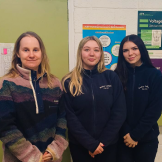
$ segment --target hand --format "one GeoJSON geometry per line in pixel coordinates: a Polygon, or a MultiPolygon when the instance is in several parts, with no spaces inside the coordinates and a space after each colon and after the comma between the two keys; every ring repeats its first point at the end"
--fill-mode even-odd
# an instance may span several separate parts
{"type": "Polygon", "coordinates": [[[104,151],[103,146],[104,148],[104,144],[100,143],[94,152],[92,154],[89,150],[89,154],[92,155],[90,156],[94,158],[96,156],[94,155],[100,154],[104,151]]]}
{"type": "Polygon", "coordinates": [[[95,157],[92,152],[89,151],[90,156],[93,158],[95,157]]]}
{"type": "Polygon", "coordinates": [[[43,155],[43,162],[47,162],[52,159],[52,156],[49,152],[45,151],[45,153],[43,155]]]}
{"type": "Polygon", "coordinates": [[[138,143],[139,142],[134,141],[131,137],[129,133],[127,134],[122,138],[124,138],[124,142],[126,146],[134,148],[138,143]]]}

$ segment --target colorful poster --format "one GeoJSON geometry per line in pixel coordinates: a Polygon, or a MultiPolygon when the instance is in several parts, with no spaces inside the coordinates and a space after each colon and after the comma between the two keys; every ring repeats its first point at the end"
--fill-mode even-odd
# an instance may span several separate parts
{"type": "Polygon", "coordinates": [[[126,25],[121,25],[97,24],[83,24],[83,38],[87,36],[95,36],[99,38],[102,44],[104,52],[105,64],[106,68],[113,70],[116,68],[118,57],[119,47],[122,40],[126,35],[126,25]]]}
{"type": "Polygon", "coordinates": [[[140,36],[142,40],[143,40],[150,55],[150,57],[154,57],[154,58],[158,57],[162,57],[162,11],[138,11],[138,36],[140,36]]]}
{"type": "Polygon", "coordinates": [[[0,77],[7,73],[9,69],[11,66],[12,52],[13,54],[14,43],[0,43],[0,77]]]}

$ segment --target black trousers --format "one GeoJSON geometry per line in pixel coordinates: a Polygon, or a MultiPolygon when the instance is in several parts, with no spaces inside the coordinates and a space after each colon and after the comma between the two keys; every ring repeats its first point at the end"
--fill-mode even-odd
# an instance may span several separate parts
{"type": "Polygon", "coordinates": [[[137,146],[134,148],[130,148],[124,144],[123,140],[121,141],[119,141],[118,145],[117,162],[154,162],[156,156],[158,145],[159,141],[158,143],[158,138],[145,142],[141,143],[139,142],[137,146]]]}
{"type": "Polygon", "coordinates": [[[101,153],[103,154],[99,154],[94,157],[96,158],[93,158],[89,155],[88,150],[84,148],[84,147],[80,145],[76,145],[70,142],[69,141],[69,146],[71,154],[73,161],[74,162],[116,162],[117,145],[118,144],[115,144],[105,147],[103,152],[101,153]]]}

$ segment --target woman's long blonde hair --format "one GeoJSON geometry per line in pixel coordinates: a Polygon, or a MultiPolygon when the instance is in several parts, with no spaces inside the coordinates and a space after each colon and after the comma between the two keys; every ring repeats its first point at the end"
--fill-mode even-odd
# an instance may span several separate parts
{"type": "Polygon", "coordinates": [[[106,70],[104,63],[104,54],[101,42],[100,41],[97,37],[93,36],[89,36],[84,38],[80,41],[77,52],[77,63],[75,68],[69,73],[63,77],[62,81],[62,85],[65,92],[66,92],[66,90],[64,86],[64,82],[69,78],[70,78],[69,87],[70,92],[73,96],[77,96],[83,93],[82,90],[82,85],[83,81],[82,76],[83,69],[82,56],[82,51],[83,47],[87,42],[91,40],[96,41],[96,42],[98,45],[101,52],[101,57],[99,63],[98,61],[97,69],[99,73],[101,73],[106,70]]]}
{"type": "Polygon", "coordinates": [[[16,77],[17,76],[19,72],[17,70],[16,66],[18,63],[21,67],[22,65],[20,58],[16,55],[19,54],[20,44],[20,42],[22,38],[30,36],[36,38],[38,40],[40,47],[42,55],[42,59],[38,69],[38,72],[40,75],[41,76],[46,73],[47,75],[48,87],[51,88],[52,86],[52,78],[55,78],[55,76],[50,73],[50,70],[48,58],[47,56],[45,47],[43,42],[41,38],[35,33],[31,31],[27,31],[29,32],[26,32],[20,35],[16,41],[14,48],[12,57],[11,68],[10,68],[8,73],[4,76],[12,77],[16,77]]]}

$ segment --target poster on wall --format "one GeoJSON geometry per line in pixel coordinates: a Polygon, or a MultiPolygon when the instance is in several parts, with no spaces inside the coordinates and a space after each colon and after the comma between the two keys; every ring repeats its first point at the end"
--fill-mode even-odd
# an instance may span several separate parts
{"type": "Polygon", "coordinates": [[[0,77],[1,77],[8,72],[8,71],[11,66],[12,52],[13,54],[14,43],[0,43],[0,77]]]}
{"type": "Polygon", "coordinates": [[[106,24],[83,24],[83,38],[89,36],[95,36],[99,38],[102,44],[104,53],[105,64],[106,68],[113,70],[116,68],[118,57],[119,47],[122,40],[126,35],[126,25],[122,25],[106,24]]]}
{"type": "Polygon", "coordinates": [[[151,61],[154,66],[159,70],[162,72],[162,58],[151,58],[151,61]]]}
{"type": "Polygon", "coordinates": [[[147,49],[151,58],[162,58],[162,11],[138,11],[138,34],[144,42],[147,49]]]}

